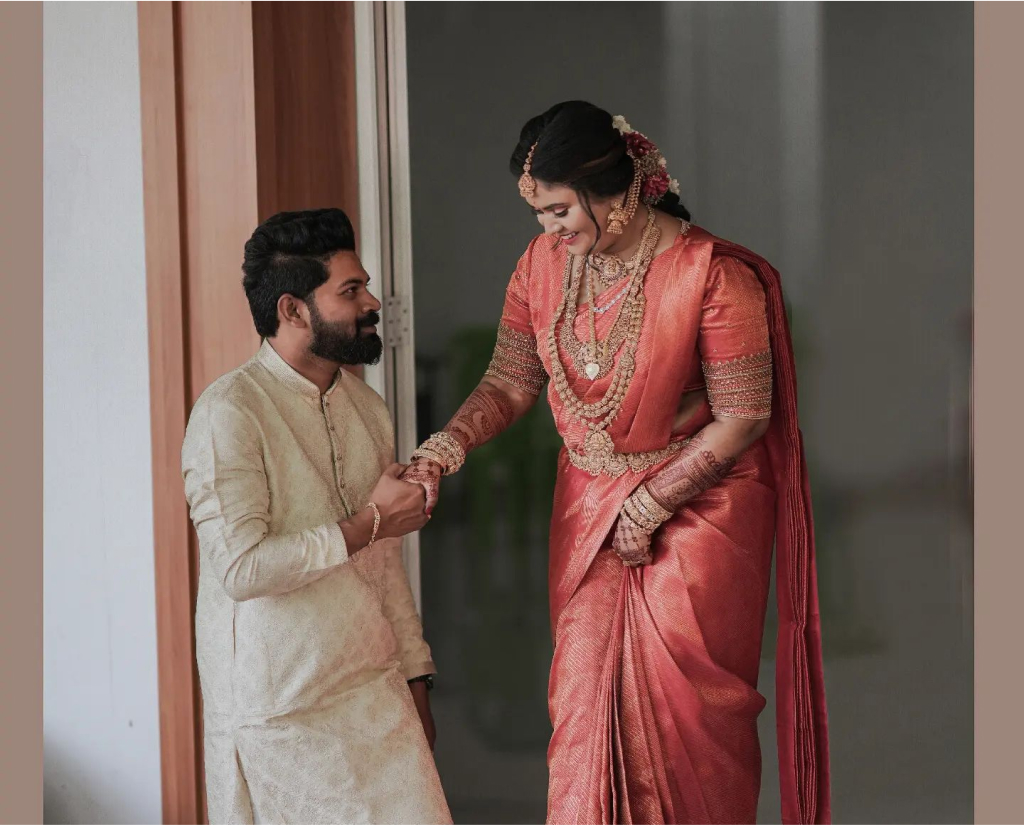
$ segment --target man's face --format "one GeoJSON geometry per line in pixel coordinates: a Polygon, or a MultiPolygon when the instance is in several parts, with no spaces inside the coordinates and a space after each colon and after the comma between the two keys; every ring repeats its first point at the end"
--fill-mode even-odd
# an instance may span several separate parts
{"type": "Polygon", "coordinates": [[[380,359],[383,345],[376,326],[379,321],[380,302],[366,289],[370,279],[355,253],[346,251],[334,254],[328,263],[329,279],[312,293],[307,304],[310,315],[311,338],[309,349],[311,354],[340,365],[374,364],[380,359]]]}

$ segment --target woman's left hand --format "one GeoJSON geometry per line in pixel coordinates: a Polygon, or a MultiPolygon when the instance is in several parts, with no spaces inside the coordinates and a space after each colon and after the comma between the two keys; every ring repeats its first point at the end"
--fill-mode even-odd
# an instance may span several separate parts
{"type": "Polygon", "coordinates": [[[429,516],[436,505],[439,495],[439,485],[443,472],[441,467],[434,462],[423,459],[416,459],[408,466],[399,478],[404,481],[421,485],[425,492],[425,505],[424,512],[429,516]]]}
{"type": "Polygon", "coordinates": [[[612,546],[613,551],[620,557],[625,567],[636,567],[651,564],[653,560],[651,549],[651,536],[641,530],[630,520],[621,516],[617,521],[612,546]]]}

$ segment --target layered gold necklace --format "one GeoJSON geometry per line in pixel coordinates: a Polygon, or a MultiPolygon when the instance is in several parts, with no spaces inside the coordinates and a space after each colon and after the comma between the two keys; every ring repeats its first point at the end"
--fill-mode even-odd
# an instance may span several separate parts
{"type": "Polygon", "coordinates": [[[548,344],[553,384],[567,411],[590,430],[584,440],[584,454],[580,456],[570,449],[572,463],[592,473],[611,470],[622,472],[626,467],[624,457],[615,454],[613,440],[606,431],[620,411],[635,370],[635,355],[642,327],[646,300],[643,294],[643,282],[661,236],[653,210],[649,209],[647,222],[635,257],[637,265],[632,269],[615,322],[602,343],[596,336],[595,284],[592,276],[588,279],[589,305],[589,340],[581,343],[574,329],[582,281],[591,268],[574,256],[568,256],[563,276],[562,299],[548,330],[548,344]],[[584,403],[569,385],[559,351],[560,339],[578,373],[593,381],[612,370],[612,379],[601,399],[591,403],[584,403]],[[617,362],[614,358],[621,348],[617,362]]]}
{"type": "Polygon", "coordinates": [[[638,336],[644,313],[644,303],[642,288],[645,275],[661,237],[661,230],[656,224],[654,210],[648,210],[648,218],[638,248],[631,260],[630,278],[613,302],[622,301],[616,318],[604,340],[599,342],[596,333],[596,317],[600,311],[595,307],[596,292],[593,271],[585,260],[581,262],[570,256],[566,271],[569,277],[565,293],[564,321],[559,332],[562,346],[571,357],[577,373],[593,381],[606,375],[613,366],[615,355],[628,338],[638,336]],[[575,329],[580,292],[585,279],[587,284],[589,340],[582,342],[576,334],[575,329]]]}
{"type": "MultiPolygon", "coordinates": [[[[617,256],[598,253],[592,253],[589,257],[589,264],[596,273],[599,280],[607,287],[611,287],[625,276],[634,274],[643,263],[644,246],[642,242],[628,261],[624,261],[617,256]]],[[[654,218],[654,214],[651,210],[649,214],[647,228],[649,228],[654,218]]]]}

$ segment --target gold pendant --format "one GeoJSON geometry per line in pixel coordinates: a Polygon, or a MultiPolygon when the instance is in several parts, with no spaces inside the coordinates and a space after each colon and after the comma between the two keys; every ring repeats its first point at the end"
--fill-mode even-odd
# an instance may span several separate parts
{"type": "Polygon", "coordinates": [[[593,475],[605,473],[613,477],[620,477],[628,468],[628,464],[622,455],[615,453],[614,443],[610,435],[605,431],[601,430],[589,432],[584,441],[584,450],[583,455],[571,454],[570,458],[573,464],[593,475]]]}

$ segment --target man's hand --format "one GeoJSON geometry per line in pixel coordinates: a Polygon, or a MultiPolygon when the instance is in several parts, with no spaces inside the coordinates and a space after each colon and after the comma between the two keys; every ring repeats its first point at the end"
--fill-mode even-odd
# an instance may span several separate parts
{"type": "Polygon", "coordinates": [[[384,472],[371,494],[371,499],[377,506],[380,512],[381,520],[378,531],[378,538],[396,538],[421,529],[425,526],[430,517],[425,512],[425,494],[421,485],[399,480],[399,476],[405,468],[402,464],[392,464],[384,472]]]}
{"type": "Polygon", "coordinates": [[[428,690],[426,683],[422,681],[410,682],[409,687],[412,694],[413,700],[420,718],[429,747],[433,752],[436,736],[435,726],[430,706],[428,690]]]}

